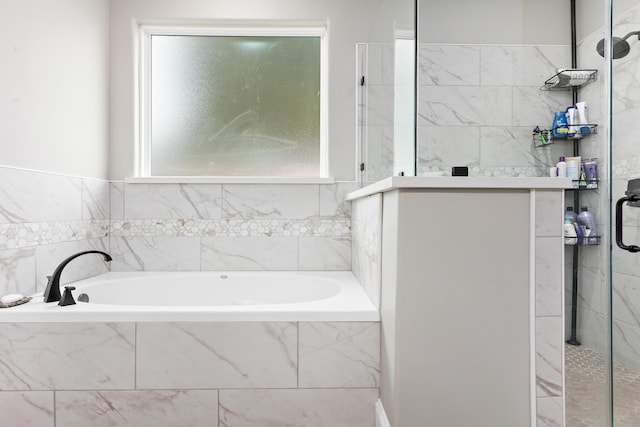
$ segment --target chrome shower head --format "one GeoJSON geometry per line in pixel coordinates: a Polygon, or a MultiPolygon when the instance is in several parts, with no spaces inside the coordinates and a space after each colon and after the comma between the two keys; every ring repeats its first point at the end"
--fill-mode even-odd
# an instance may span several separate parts
{"type": "MultiPolygon", "coordinates": [[[[637,34],[640,41],[640,31],[636,31],[629,33],[622,38],[617,37],[613,37],[612,45],[612,49],[613,59],[617,59],[625,57],[630,51],[630,45],[626,40],[630,37],[637,34]]],[[[597,44],[596,50],[604,58],[605,39],[601,39],[597,44]]]]}

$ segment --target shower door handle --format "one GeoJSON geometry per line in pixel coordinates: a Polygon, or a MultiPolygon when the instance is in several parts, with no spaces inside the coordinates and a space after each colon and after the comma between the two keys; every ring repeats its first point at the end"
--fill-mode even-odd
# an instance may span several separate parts
{"type": "Polygon", "coordinates": [[[615,231],[616,237],[616,243],[621,249],[626,250],[633,253],[640,252],[640,246],[634,245],[625,245],[623,242],[623,222],[622,207],[625,202],[640,202],[640,197],[634,194],[633,195],[621,198],[617,201],[616,206],[616,227],[615,231]]]}

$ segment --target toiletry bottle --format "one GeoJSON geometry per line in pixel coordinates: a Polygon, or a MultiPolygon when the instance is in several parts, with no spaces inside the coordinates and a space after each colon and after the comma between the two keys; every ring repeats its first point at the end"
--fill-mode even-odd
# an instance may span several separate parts
{"type": "Polygon", "coordinates": [[[596,225],[594,215],[590,212],[589,212],[587,207],[582,207],[580,213],[577,217],[577,223],[581,226],[585,228],[585,237],[589,237],[596,236],[596,225]]]}
{"type": "Polygon", "coordinates": [[[586,159],[583,163],[583,167],[585,172],[586,188],[597,188],[598,184],[597,163],[597,159],[593,158],[591,159],[586,159]]]}
{"type": "Polygon", "coordinates": [[[584,136],[591,134],[591,129],[588,124],[587,113],[587,109],[586,102],[579,102],[575,104],[578,114],[578,118],[580,125],[580,134],[584,136]]]}
{"type": "Polygon", "coordinates": [[[567,177],[567,164],[565,161],[565,157],[561,157],[560,156],[559,161],[556,165],[557,169],[557,176],[560,177],[567,177]]]}
{"type": "Polygon", "coordinates": [[[580,173],[581,157],[577,155],[577,157],[565,157],[566,167],[566,176],[572,180],[573,187],[576,188],[578,187],[578,182],[580,177],[580,173]]]}
{"type": "Polygon", "coordinates": [[[568,206],[566,209],[564,216],[564,223],[569,223],[573,224],[577,222],[577,214],[572,206],[568,206]]]}
{"type": "Polygon", "coordinates": [[[578,185],[580,189],[586,189],[587,187],[586,175],[585,171],[584,164],[581,164],[580,167],[579,180],[578,185]]]}
{"type": "Polygon", "coordinates": [[[575,225],[576,217],[576,213],[574,212],[572,207],[568,207],[565,213],[564,220],[563,228],[564,242],[567,245],[573,245],[577,244],[577,234],[575,225]]]}
{"type": "Polygon", "coordinates": [[[576,106],[570,106],[565,110],[567,123],[568,125],[568,130],[567,137],[571,138],[575,137],[579,137],[580,127],[574,125],[578,124],[578,114],[576,106]]]}
{"type": "Polygon", "coordinates": [[[552,128],[552,134],[554,138],[567,138],[568,128],[567,121],[566,112],[562,111],[563,112],[555,112],[554,116],[552,128]]]}

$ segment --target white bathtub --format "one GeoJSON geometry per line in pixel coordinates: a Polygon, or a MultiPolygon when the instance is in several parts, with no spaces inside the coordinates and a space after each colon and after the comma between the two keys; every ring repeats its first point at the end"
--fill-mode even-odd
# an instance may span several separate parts
{"type": "Polygon", "coordinates": [[[43,304],[41,294],[35,295],[31,302],[17,307],[0,309],[0,322],[68,322],[197,321],[379,321],[379,314],[351,272],[111,272],[69,284],[77,287],[73,294],[76,301],[81,294],[88,294],[89,302],[79,302],[75,305],[60,307],[55,303],[43,304]]]}

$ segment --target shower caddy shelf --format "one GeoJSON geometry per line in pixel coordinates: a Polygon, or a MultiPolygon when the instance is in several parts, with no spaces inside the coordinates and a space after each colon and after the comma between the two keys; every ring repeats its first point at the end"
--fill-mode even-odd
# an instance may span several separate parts
{"type": "Polygon", "coordinates": [[[568,136],[565,138],[554,138],[553,136],[552,129],[546,128],[542,129],[538,126],[532,130],[532,142],[536,148],[542,148],[554,144],[556,140],[561,141],[575,141],[586,138],[594,134],[597,134],[598,126],[597,124],[575,124],[571,127],[589,127],[590,133],[586,135],[579,134],[579,136],[568,136]]]}
{"type": "Polygon", "coordinates": [[[576,89],[581,88],[592,82],[596,81],[597,77],[597,69],[572,69],[559,69],[556,74],[545,81],[543,86],[539,89],[547,91],[554,90],[569,90],[574,88],[576,89]]]}
{"type": "MultiPolygon", "coordinates": [[[[571,90],[573,103],[577,103],[579,89],[597,80],[597,69],[586,69],[570,68],[568,69],[558,69],[555,75],[546,80],[540,89],[545,91],[560,90],[571,90]]],[[[572,247],[572,291],[571,314],[571,336],[566,342],[572,345],[580,345],[577,336],[577,306],[579,246],[600,246],[601,236],[589,236],[587,237],[570,237],[563,240],[565,246],[572,247]]],[[[542,129],[537,125],[532,134],[532,141],[535,148],[541,148],[553,144],[556,139],[562,138],[552,138],[552,129],[542,129]]],[[[580,140],[597,133],[597,124],[571,124],[579,129],[585,126],[589,127],[590,131],[587,135],[571,136],[561,139],[573,142],[573,156],[579,156],[580,140]]],[[[597,180],[587,181],[574,181],[571,189],[566,189],[569,191],[574,190],[574,205],[580,206],[580,191],[599,188],[597,180]]],[[[575,26],[572,26],[572,67],[576,67],[577,63],[575,37],[575,26]]]]}
{"type": "Polygon", "coordinates": [[[600,245],[601,236],[589,236],[587,237],[564,237],[564,246],[595,246],[600,245]]]}

